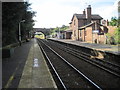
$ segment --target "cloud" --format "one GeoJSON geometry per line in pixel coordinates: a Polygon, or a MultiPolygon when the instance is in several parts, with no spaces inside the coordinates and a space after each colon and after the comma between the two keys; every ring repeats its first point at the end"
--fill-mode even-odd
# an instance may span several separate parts
{"type": "Polygon", "coordinates": [[[63,24],[68,25],[69,25],[70,20],[71,22],[72,15],[76,12],[82,11],[78,9],[80,8],[78,8],[69,6],[66,6],[62,7],[59,3],[55,2],[54,3],[52,2],[47,2],[45,3],[41,4],[43,5],[34,6],[34,10],[37,10],[38,11],[37,13],[37,17],[33,18],[38,21],[34,24],[36,24],[36,27],[51,27],[62,26],[63,24]],[[37,9],[39,8],[39,11],[37,9]]]}
{"type": "Polygon", "coordinates": [[[32,6],[33,10],[38,12],[37,13],[36,17],[37,16],[38,17],[33,18],[38,21],[35,23],[35,27],[51,27],[62,26],[63,24],[68,25],[69,25],[69,21],[70,22],[72,17],[74,13],[80,13],[78,14],[82,13],[83,9],[87,9],[85,8],[89,5],[93,6],[92,7],[92,13],[94,14],[98,14],[104,18],[105,19],[109,19],[109,21],[112,16],[117,16],[117,4],[118,0],[114,1],[114,0],[105,1],[107,0],[28,0],[33,3],[32,6]]]}
{"type": "Polygon", "coordinates": [[[111,20],[111,17],[118,17],[117,10],[117,4],[118,0],[117,0],[112,4],[114,5],[105,5],[101,7],[96,7],[96,9],[94,9],[94,12],[100,15],[105,19],[107,19],[111,20]]]}

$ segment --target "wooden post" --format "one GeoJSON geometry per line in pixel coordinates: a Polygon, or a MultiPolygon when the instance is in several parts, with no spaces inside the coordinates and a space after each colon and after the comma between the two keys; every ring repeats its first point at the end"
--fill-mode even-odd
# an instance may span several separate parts
{"type": "Polygon", "coordinates": [[[78,42],[79,40],[79,29],[78,31],[78,42]]]}

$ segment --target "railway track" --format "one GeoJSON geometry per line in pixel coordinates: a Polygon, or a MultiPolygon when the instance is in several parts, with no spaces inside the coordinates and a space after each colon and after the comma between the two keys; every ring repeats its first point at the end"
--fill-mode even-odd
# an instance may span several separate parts
{"type": "Polygon", "coordinates": [[[47,58],[54,71],[59,79],[64,89],[66,90],[70,88],[94,88],[102,90],[98,85],[91,80],[81,72],[77,69],[71,64],[56,52],[51,48],[49,46],[42,42],[42,44],[39,43],[39,46],[40,44],[42,50],[47,58]],[[54,57],[54,58],[53,60],[50,56],[54,57]],[[45,53],[48,52],[50,53],[45,53]]]}
{"type": "MultiPolygon", "coordinates": [[[[56,74],[59,78],[59,80],[64,88],[96,88],[101,89],[102,86],[102,88],[111,87],[111,85],[113,85],[112,87],[118,88],[119,86],[114,84],[118,84],[119,77],[118,76],[111,73],[112,74],[108,74],[108,70],[106,75],[106,73],[107,72],[102,69],[102,71],[100,67],[94,67],[96,66],[82,59],[86,58],[84,57],[80,58],[76,56],[81,56],[77,54],[76,54],[74,50],[66,47],[64,47],[55,43],[45,40],[38,40],[41,45],[41,47],[45,54],[49,62],[54,69],[53,69],[56,74]],[[76,71],[70,69],[70,67],[74,68],[76,71]],[[112,79],[112,83],[109,82],[110,79],[112,79]],[[82,74],[83,75],[81,79],[81,77],[82,76],[78,74],[82,74]],[[87,77],[89,80],[86,81],[87,77]],[[94,84],[91,85],[92,81],[94,84]],[[105,74],[105,75],[102,75],[102,73],[105,74]],[[54,55],[52,54],[50,53],[54,53],[54,55]],[[66,65],[71,64],[68,66],[66,65]],[[95,74],[93,73],[94,71],[95,73],[95,74]],[[75,78],[76,76],[77,78],[77,79],[75,78]],[[85,80],[85,81],[83,80],[84,78],[85,80]],[[83,81],[82,82],[82,83],[79,82],[83,81]],[[62,49],[64,48],[65,50],[62,49]],[[100,68],[100,72],[99,69],[99,68],[100,68]],[[99,76],[94,76],[97,75],[99,76]],[[69,77],[72,76],[74,77],[69,77]],[[57,50],[57,54],[56,52],[57,50]],[[69,51],[69,55],[68,53],[69,51]],[[77,71],[77,75],[76,73],[77,71]]],[[[96,62],[95,64],[97,64],[96,62]]]]}
{"type": "Polygon", "coordinates": [[[97,66],[97,67],[101,68],[106,71],[110,73],[119,77],[120,77],[120,66],[114,63],[106,61],[106,60],[99,59],[95,58],[91,58],[91,55],[78,50],[68,47],[58,43],[51,41],[50,41],[52,45],[54,45],[58,48],[65,51],[66,52],[70,53],[70,54],[75,56],[83,60],[85,60],[85,61],[97,66]]]}

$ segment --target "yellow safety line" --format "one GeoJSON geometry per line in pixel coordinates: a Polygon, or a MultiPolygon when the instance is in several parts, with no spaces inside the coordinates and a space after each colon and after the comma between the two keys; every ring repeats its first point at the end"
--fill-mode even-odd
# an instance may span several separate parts
{"type": "Polygon", "coordinates": [[[9,79],[7,83],[4,88],[6,90],[8,87],[9,89],[9,87],[11,83],[14,78],[16,72],[18,68],[18,66],[15,70],[15,71],[9,79]]]}

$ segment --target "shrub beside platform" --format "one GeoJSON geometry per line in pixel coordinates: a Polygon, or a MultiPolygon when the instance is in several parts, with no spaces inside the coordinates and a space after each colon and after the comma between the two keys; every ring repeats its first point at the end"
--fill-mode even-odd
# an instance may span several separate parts
{"type": "MultiPolygon", "coordinates": [[[[2,48],[2,49],[0,49],[1,50],[2,50],[2,54],[2,58],[7,58],[11,57],[14,53],[14,48],[20,45],[19,41],[18,43],[11,44],[7,46],[3,47],[2,48]]],[[[26,42],[26,40],[23,40],[22,43],[26,42]]]]}

